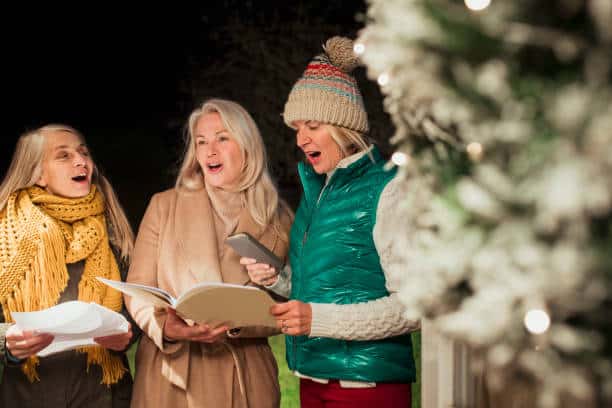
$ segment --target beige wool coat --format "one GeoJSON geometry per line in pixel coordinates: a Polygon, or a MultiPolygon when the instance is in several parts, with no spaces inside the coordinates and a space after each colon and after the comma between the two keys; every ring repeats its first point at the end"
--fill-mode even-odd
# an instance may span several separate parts
{"type": "MultiPolygon", "coordinates": [[[[166,311],[149,306],[135,299],[126,296],[126,305],[137,324],[142,328],[143,334],[136,356],[136,373],[131,407],[216,407],[241,408],[278,407],[280,400],[277,366],[266,337],[279,333],[275,330],[258,327],[244,327],[238,336],[216,344],[189,342],[170,343],[163,340],[162,330],[166,317],[166,311]]],[[[216,244],[221,239],[215,231],[210,202],[206,190],[192,191],[172,189],[153,196],[141,223],[127,281],[160,287],[176,297],[195,283],[210,280],[236,284],[246,284],[250,279],[244,267],[239,264],[239,255],[227,246],[216,244]]],[[[262,233],[247,212],[242,210],[235,232],[248,232],[282,259],[286,258],[287,244],[271,226],[262,233]]],[[[288,211],[282,218],[280,228],[288,233],[292,219],[288,211]]]]}

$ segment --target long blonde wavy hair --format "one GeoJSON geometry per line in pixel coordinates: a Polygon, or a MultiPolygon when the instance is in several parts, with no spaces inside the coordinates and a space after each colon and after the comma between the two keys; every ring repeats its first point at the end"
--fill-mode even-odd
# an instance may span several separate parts
{"type": "MultiPolygon", "coordinates": [[[[64,124],[49,124],[22,134],[18,140],[13,158],[6,175],[0,186],[0,214],[4,210],[9,196],[15,191],[33,186],[40,179],[45,148],[45,136],[51,132],[60,131],[73,133],[85,144],[85,139],[81,133],[72,127],[64,124]]],[[[102,175],[94,163],[92,175],[92,182],[103,195],[106,206],[106,218],[110,228],[108,232],[111,243],[119,249],[124,260],[128,260],[132,252],[134,237],[132,229],[111,185],[107,178],[102,175]]]]}
{"type": "Polygon", "coordinates": [[[279,199],[278,193],[269,173],[267,156],[261,135],[256,124],[250,115],[242,106],[235,102],[222,99],[210,99],[194,110],[189,117],[185,137],[186,149],[176,182],[175,187],[196,190],[204,187],[204,176],[196,155],[195,128],[198,121],[203,115],[210,113],[218,113],[224,126],[240,146],[242,156],[243,166],[237,186],[233,187],[233,191],[244,192],[243,198],[246,206],[255,222],[263,228],[271,224],[283,239],[287,241],[287,234],[279,230],[282,209],[290,212],[289,208],[279,199]]]}

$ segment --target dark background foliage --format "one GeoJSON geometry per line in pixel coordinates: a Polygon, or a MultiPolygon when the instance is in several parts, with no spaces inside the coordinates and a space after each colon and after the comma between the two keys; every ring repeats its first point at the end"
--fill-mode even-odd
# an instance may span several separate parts
{"type": "MultiPolygon", "coordinates": [[[[295,136],[280,117],[288,93],[310,59],[319,52],[326,39],[334,35],[354,36],[363,25],[364,2],[345,0],[331,2],[319,0],[290,2],[225,0],[208,5],[111,6],[105,3],[76,6],[17,6],[3,14],[0,36],[3,52],[1,82],[5,122],[4,134],[0,141],[0,175],[5,176],[18,134],[50,122],[68,123],[84,133],[99,165],[114,185],[135,228],[151,195],[172,185],[183,146],[184,123],[192,109],[208,97],[229,98],[241,103],[254,117],[261,130],[269,153],[271,170],[285,198],[295,206],[299,193],[295,164],[301,157],[294,144],[295,136]]],[[[393,131],[382,106],[382,100],[376,84],[366,79],[363,67],[355,71],[371,118],[372,138],[388,153],[387,139],[393,131]]]]}

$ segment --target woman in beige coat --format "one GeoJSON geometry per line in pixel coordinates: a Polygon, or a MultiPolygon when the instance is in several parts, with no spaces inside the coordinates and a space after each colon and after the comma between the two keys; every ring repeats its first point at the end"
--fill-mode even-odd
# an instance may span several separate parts
{"type": "MultiPolygon", "coordinates": [[[[267,170],[263,142],[254,121],[240,105],[230,101],[215,99],[206,102],[194,111],[189,118],[187,148],[175,188],[154,195],[141,223],[127,281],[160,287],[176,296],[198,282],[209,281],[244,285],[250,283],[247,272],[239,263],[239,255],[223,243],[226,237],[238,232],[248,232],[280,257],[285,258],[292,215],[287,206],[280,202],[267,170]]],[[[257,327],[245,327],[228,331],[226,327],[213,328],[203,325],[189,326],[170,309],[156,309],[128,296],[126,306],[144,333],[136,357],[136,373],[132,403],[132,407],[278,407],[280,399],[277,367],[266,337],[278,333],[274,330],[257,327]]]]}

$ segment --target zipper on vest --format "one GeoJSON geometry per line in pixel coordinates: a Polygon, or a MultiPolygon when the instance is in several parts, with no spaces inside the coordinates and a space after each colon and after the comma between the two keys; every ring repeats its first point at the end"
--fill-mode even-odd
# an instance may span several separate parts
{"type": "MultiPolygon", "coordinates": [[[[320,207],[320,204],[323,198],[327,195],[329,190],[328,187],[330,183],[329,182],[335,178],[335,173],[331,178],[326,184],[321,191],[317,200],[310,214],[310,218],[309,222],[304,231],[302,239],[302,244],[300,250],[300,260],[303,260],[303,255],[304,247],[308,239],[309,230],[314,218],[320,207]]],[[[302,285],[302,282],[300,282],[300,289],[302,285]]],[[[303,273],[299,275],[303,276],[303,273]]]]}
{"type": "MultiPolygon", "coordinates": [[[[309,231],[312,221],[312,215],[314,215],[314,209],[310,220],[310,221],[306,227],[303,234],[301,247],[300,250],[300,256],[301,270],[300,277],[299,290],[296,294],[296,298],[300,299],[300,293],[302,290],[303,284],[304,268],[302,263],[303,261],[303,257],[304,247],[308,238],[309,231]]],[[[291,343],[293,354],[292,352],[293,366],[296,371],[302,369],[298,363],[299,359],[298,352],[298,347],[300,347],[302,343],[302,339],[300,336],[296,336],[291,343]]]]}
{"type": "MultiPolygon", "coordinates": [[[[317,200],[310,214],[310,220],[304,231],[302,239],[302,244],[300,250],[300,264],[303,260],[304,247],[308,239],[309,230],[313,220],[320,206],[322,199],[327,195],[328,191],[329,182],[334,178],[335,173],[330,180],[326,184],[321,191],[317,200]]],[[[300,368],[298,364],[298,343],[302,344],[303,342],[301,336],[293,337],[292,347],[293,366],[298,372],[300,368]]],[[[302,272],[300,275],[300,283],[299,287],[300,289],[298,293],[296,293],[296,298],[299,298],[301,290],[303,286],[303,277],[304,273],[302,272]]],[[[301,265],[301,269],[303,272],[303,265],[301,265]]]]}
{"type": "Polygon", "coordinates": [[[318,198],[310,215],[310,222],[305,229],[302,240],[302,251],[305,244],[308,238],[309,229],[315,214],[318,210],[321,199],[326,192],[327,188],[326,190],[327,185],[325,185],[320,193],[318,198]]]}
{"type": "Polygon", "coordinates": [[[304,247],[307,240],[308,236],[309,229],[311,224],[309,223],[306,227],[303,234],[302,242],[301,246],[299,250],[300,254],[299,256],[300,262],[300,270],[302,271],[299,276],[299,277],[300,282],[298,287],[299,289],[300,290],[296,291],[295,298],[299,299],[303,284],[303,274],[304,276],[303,269],[303,259],[304,247]]]}

